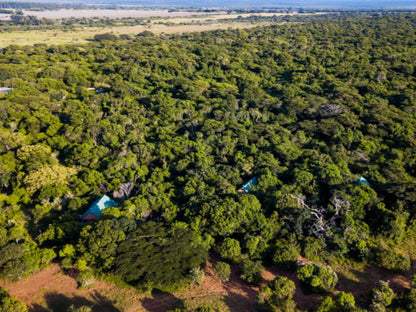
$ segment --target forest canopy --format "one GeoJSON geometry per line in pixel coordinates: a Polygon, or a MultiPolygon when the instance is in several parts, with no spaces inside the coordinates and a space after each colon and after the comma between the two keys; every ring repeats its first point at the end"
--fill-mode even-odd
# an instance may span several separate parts
{"type": "MultiPolygon", "coordinates": [[[[174,35],[99,38],[87,45],[55,46],[10,46],[0,51],[0,87],[13,88],[0,96],[0,276],[15,280],[23,278],[57,258],[65,266],[76,266],[82,270],[91,269],[111,275],[135,286],[164,289],[189,282],[191,270],[202,266],[209,252],[217,252],[225,264],[217,268],[226,271],[226,263],[240,265],[247,280],[254,281],[264,265],[293,266],[299,254],[313,261],[331,265],[348,261],[383,267],[390,270],[407,271],[415,254],[416,180],[416,15],[409,13],[323,16],[306,23],[291,23],[241,30],[224,30],[174,35]],[[80,222],[79,216],[104,193],[113,196],[116,191],[119,206],[104,211],[100,221],[89,225],[80,222]],[[239,194],[237,189],[255,176],[258,182],[245,194],[239,194]],[[128,193],[124,191],[130,181],[134,186],[128,193]],[[368,183],[356,183],[363,176],[368,183]]],[[[292,284],[286,297],[277,298],[271,283],[262,302],[292,304],[292,284]]],[[[320,275],[311,271],[304,279],[313,284],[320,275]]],[[[319,285],[324,290],[335,287],[336,277],[330,283],[319,285]]]]}

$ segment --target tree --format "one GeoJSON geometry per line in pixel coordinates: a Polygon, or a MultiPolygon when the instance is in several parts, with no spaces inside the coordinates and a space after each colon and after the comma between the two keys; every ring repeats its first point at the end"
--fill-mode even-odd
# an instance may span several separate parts
{"type": "Polygon", "coordinates": [[[376,262],[381,266],[390,270],[407,272],[409,270],[411,265],[409,256],[401,251],[397,250],[394,246],[390,246],[384,242],[385,241],[380,240],[376,249],[376,262]]]}
{"type": "Polygon", "coordinates": [[[122,243],[117,249],[117,254],[112,271],[128,283],[140,287],[167,289],[171,287],[177,287],[186,283],[189,273],[191,269],[200,266],[207,256],[207,251],[197,243],[195,233],[188,229],[180,227],[166,227],[161,224],[150,221],[140,227],[129,235],[128,239],[122,243]]]}
{"type": "Polygon", "coordinates": [[[352,294],[346,293],[342,291],[341,291],[334,297],[334,301],[331,297],[326,297],[321,300],[318,304],[316,312],[332,312],[343,311],[347,312],[351,311],[355,311],[355,299],[352,294]]]}
{"type": "Polygon", "coordinates": [[[192,282],[198,285],[202,285],[205,277],[205,273],[204,272],[201,268],[197,267],[190,270],[190,274],[191,282],[192,282]]]}
{"type": "Polygon", "coordinates": [[[79,286],[80,287],[84,288],[92,285],[95,283],[96,277],[94,276],[94,272],[91,270],[87,270],[80,272],[77,277],[76,280],[78,282],[79,286]]]}
{"type": "MultiPolygon", "coordinates": [[[[90,265],[100,269],[107,270],[112,267],[115,258],[117,254],[116,252],[119,245],[122,242],[126,239],[126,235],[125,231],[121,226],[121,222],[113,219],[108,220],[102,220],[91,226],[89,225],[83,228],[80,234],[80,238],[77,245],[78,258],[82,259],[90,265]]],[[[135,228],[135,223],[131,224],[131,229],[127,228],[126,232],[135,228]]]]}
{"type": "Polygon", "coordinates": [[[231,268],[229,264],[224,262],[217,262],[214,266],[214,271],[215,273],[222,282],[228,282],[230,278],[231,272],[231,268]]]}
{"type": "Polygon", "coordinates": [[[380,280],[375,287],[372,292],[372,297],[370,306],[370,310],[376,312],[382,311],[386,311],[386,307],[387,307],[391,304],[393,299],[394,299],[395,295],[394,291],[389,287],[389,281],[384,281],[380,280]]]}
{"type": "MultiPolygon", "coordinates": [[[[145,32],[137,36],[118,38],[113,34],[102,34],[86,45],[32,46],[11,45],[0,50],[0,66],[0,94],[0,274],[6,278],[19,279],[42,267],[59,251],[62,266],[75,265],[84,272],[89,266],[101,274],[113,274],[119,267],[121,277],[136,284],[152,287],[157,275],[165,286],[190,282],[192,269],[200,267],[201,263],[184,264],[174,252],[176,241],[173,231],[179,226],[192,237],[182,249],[218,250],[227,262],[238,264],[249,281],[262,263],[271,262],[279,266],[294,264],[298,253],[313,261],[325,263],[344,263],[351,260],[395,270],[408,271],[413,253],[411,225],[416,214],[416,124],[415,59],[416,16],[407,12],[384,13],[371,12],[275,17],[249,17],[249,21],[285,21],[281,24],[243,30],[217,30],[212,32],[160,35],[145,32]],[[90,226],[79,222],[78,213],[98,196],[118,190],[127,183],[133,184],[128,201],[120,198],[120,207],[104,211],[100,221],[90,226]],[[160,224],[161,236],[151,236],[136,243],[129,235],[150,221],[160,224]],[[259,182],[248,194],[239,194],[237,189],[254,176],[259,182]],[[155,261],[159,274],[141,255],[136,266],[131,263],[138,252],[135,247],[155,261]],[[174,277],[170,272],[176,266],[159,254],[166,247],[180,268],[174,277]],[[371,184],[356,184],[359,176],[364,176],[371,184]],[[129,259],[127,246],[137,252],[129,259]],[[123,264],[114,262],[126,253],[123,264]],[[121,244],[127,248],[119,253],[121,244]]],[[[332,290],[334,275],[314,268],[304,282],[316,291],[332,290]]],[[[87,24],[115,24],[115,20],[66,20],[63,25],[48,25],[48,29],[69,28],[87,24]]],[[[1,31],[28,30],[27,26],[4,22],[1,31]]],[[[22,24],[45,22],[22,16],[22,24]]],[[[122,19],[116,23],[130,25],[141,21],[122,19]]]]}
{"type": "Polygon", "coordinates": [[[299,248],[293,240],[280,239],[276,241],[275,246],[275,250],[273,258],[273,262],[277,265],[281,265],[287,267],[293,267],[299,255],[299,248]]]}
{"type": "Polygon", "coordinates": [[[268,286],[261,288],[258,295],[258,300],[261,305],[267,309],[271,311],[280,312],[287,312],[294,311],[296,305],[292,298],[294,294],[296,288],[294,282],[284,277],[279,276],[274,279],[268,283],[268,286]]]}
{"type": "Polygon", "coordinates": [[[241,278],[246,281],[254,285],[258,285],[262,280],[262,273],[264,269],[263,265],[262,265],[261,261],[253,261],[249,259],[245,259],[241,261],[241,278]]]}
{"type": "Polygon", "coordinates": [[[222,244],[220,245],[219,250],[220,254],[222,258],[231,260],[236,261],[238,260],[241,254],[241,249],[239,241],[235,239],[231,238],[225,238],[222,244]]]}
{"type": "Polygon", "coordinates": [[[0,276],[9,280],[16,281],[26,277],[35,271],[47,267],[50,261],[56,257],[56,255],[52,249],[39,249],[32,241],[31,243],[27,242],[20,244],[13,242],[11,242],[0,249],[0,276]]]}
{"type": "Polygon", "coordinates": [[[119,39],[120,38],[116,35],[111,33],[105,33],[103,34],[98,34],[94,35],[94,40],[99,42],[104,41],[114,41],[119,39]]]}
{"type": "Polygon", "coordinates": [[[416,275],[412,275],[412,276],[410,279],[411,284],[411,288],[407,296],[408,302],[407,307],[409,311],[414,311],[416,308],[416,275]]]}
{"type": "Polygon", "coordinates": [[[320,292],[321,291],[329,291],[335,287],[337,283],[338,279],[336,274],[329,266],[325,266],[316,264],[306,264],[298,267],[297,274],[299,279],[310,287],[312,290],[320,292]]]}
{"type": "Polygon", "coordinates": [[[1,143],[0,148],[1,146],[0,152],[5,151],[21,146],[25,144],[27,140],[27,137],[23,134],[19,132],[14,132],[10,129],[0,128],[0,145],[1,143]]]}
{"type": "Polygon", "coordinates": [[[29,192],[32,194],[44,187],[51,185],[65,185],[69,183],[68,178],[76,173],[76,169],[67,167],[57,164],[53,165],[45,165],[40,167],[35,170],[31,171],[23,180],[29,192]]]}
{"type": "Polygon", "coordinates": [[[3,312],[24,312],[28,311],[27,306],[16,298],[9,295],[5,289],[1,288],[0,289],[0,310],[3,312]]]}

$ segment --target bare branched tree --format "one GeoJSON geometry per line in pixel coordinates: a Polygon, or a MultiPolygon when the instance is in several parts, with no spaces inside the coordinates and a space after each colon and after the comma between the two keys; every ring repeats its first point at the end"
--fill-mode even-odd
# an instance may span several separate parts
{"type": "Polygon", "coordinates": [[[329,223],[325,220],[326,209],[322,207],[318,207],[312,206],[312,207],[306,204],[306,198],[304,195],[296,194],[297,195],[292,195],[292,198],[296,199],[301,207],[307,209],[311,214],[314,218],[315,221],[313,225],[312,230],[315,236],[320,237],[326,233],[329,229],[330,228],[326,225],[329,223]]]}
{"type": "Polygon", "coordinates": [[[320,106],[320,115],[323,116],[330,116],[339,114],[343,113],[344,109],[343,106],[336,104],[325,104],[320,106]]]}
{"type": "Polygon", "coordinates": [[[335,215],[343,215],[347,214],[350,210],[349,209],[351,205],[349,202],[349,201],[336,197],[335,197],[330,201],[333,206],[334,206],[335,210],[335,215]]]}

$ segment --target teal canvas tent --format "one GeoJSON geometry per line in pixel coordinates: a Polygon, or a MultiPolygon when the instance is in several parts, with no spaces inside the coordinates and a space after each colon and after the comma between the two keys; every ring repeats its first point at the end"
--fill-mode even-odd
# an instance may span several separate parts
{"type": "Polygon", "coordinates": [[[117,207],[118,203],[106,195],[105,195],[93,203],[90,207],[84,214],[80,215],[80,218],[84,221],[95,221],[99,219],[101,215],[101,212],[107,208],[112,207],[117,207]]]}
{"type": "Polygon", "coordinates": [[[370,188],[371,186],[371,185],[365,178],[361,176],[357,182],[357,185],[359,185],[363,183],[369,186],[370,188]]]}
{"type": "Polygon", "coordinates": [[[257,185],[258,181],[257,182],[257,177],[254,177],[242,186],[237,192],[241,194],[245,194],[249,193],[252,188],[256,185],[257,185]]]}

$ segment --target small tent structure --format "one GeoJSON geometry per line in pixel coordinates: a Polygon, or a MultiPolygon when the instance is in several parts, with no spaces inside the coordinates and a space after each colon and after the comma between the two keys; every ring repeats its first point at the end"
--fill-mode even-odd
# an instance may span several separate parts
{"type": "Polygon", "coordinates": [[[371,186],[371,185],[365,178],[361,176],[357,182],[357,185],[359,185],[363,183],[369,186],[370,188],[371,186]]]}
{"type": "Polygon", "coordinates": [[[13,90],[13,88],[5,87],[0,87],[0,92],[3,93],[7,93],[13,90]]]}
{"type": "Polygon", "coordinates": [[[257,177],[254,177],[242,186],[237,192],[240,194],[246,194],[250,192],[251,188],[258,184],[258,180],[257,182],[257,177]]]}
{"type": "Polygon", "coordinates": [[[117,207],[118,203],[106,195],[105,195],[93,203],[90,207],[84,214],[80,215],[81,220],[84,221],[88,222],[97,221],[101,215],[101,212],[107,208],[112,207],[117,207]]]}

